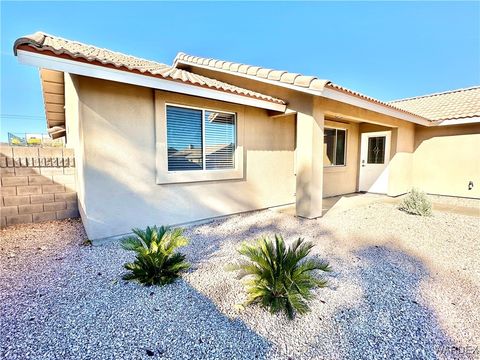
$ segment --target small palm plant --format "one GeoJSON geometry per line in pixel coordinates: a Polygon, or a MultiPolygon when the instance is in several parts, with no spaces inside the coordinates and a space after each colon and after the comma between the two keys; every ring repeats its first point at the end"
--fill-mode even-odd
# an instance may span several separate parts
{"type": "Polygon", "coordinates": [[[269,309],[272,314],[284,310],[291,320],[296,312],[303,314],[309,311],[307,301],[313,298],[312,288],[326,286],[326,280],[314,277],[312,273],[315,269],[327,272],[331,271],[328,263],[315,259],[306,259],[314,245],[300,238],[287,248],[281,235],[275,235],[275,242],[266,237],[258,239],[256,244],[243,243],[238,251],[250,261],[244,261],[230,267],[231,270],[238,270],[240,279],[246,277],[245,284],[247,295],[246,305],[253,303],[258,303],[269,309]]]}
{"type": "Polygon", "coordinates": [[[154,285],[164,285],[172,282],[179,277],[179,273],[189,268],[189,263],[185,261],[185,255],[174,251],[179,247],[186,246],[188,242],[187,238],[183,236],[183,230],[179,228],[173,229],[162,226],[160,227],[154,226],[152,227],[147,227],[146,230],[136,229],[132,230],[134,235],[127,237],[122,240],[122,247],[127,250],[136,252],[136,259],[132,262],[124,264],[124,267],[131,272],[124,275],[123,279],[128,280],[135,280],[147,286],[154,285]]]}
{"type": "Polygon", "coordinates": [[[399,209],[405,212],[413,215],[426,216],[432,216],[432,204],[424,192],[413,188],[402,201],[399,206],[399,209]]]}

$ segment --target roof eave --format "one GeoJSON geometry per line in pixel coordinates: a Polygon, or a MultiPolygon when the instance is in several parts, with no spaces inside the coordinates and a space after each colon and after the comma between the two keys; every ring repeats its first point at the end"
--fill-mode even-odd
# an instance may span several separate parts
{"type": "Polygon", "coordinates": [[[224,73],[231,75],[242,77],[261,82],[267,83],[272,85],[282,87],[301,92],[316,96],[319,96],[353,105],[394,117],[410,122],[426,126],[434,126],[431,121],[423,117],[396,109],[394,107],[371,101],[361,98],[357,96],[333,89],[327,87],[328,82],[326,82],[322,89],[316,90],[311,89],[267,79],[242,73],[238,73],[228,70],[220,68],[212,68],[212,67],[179,59],[177,54],[173,67],[177,67],[179,65],[187,65],[193,67],[197,67],[202,69],[224,73]]]}
{"type": "Polygon", "coordinates": [[[437,126],[449,126],[456,125],[473,124],[480,123],[480,116],[476,116],[472,117],[464,118],[448,119],[436,121],[437,126]]]}
{"type": "Polygon", "coordinates": [[[329,99],[356,106],[379,113],[413,123],[429,127],[437,125],[432,122],[432,121],[417,115],[409,113],[378,103],[338,90],[330,88],[325,88],[322,93],[321,96],[329,99]]]}
{"type": "Polygon", "coordinates": [[[87,63],[48,54],[32,47],[27,50],[19,46],[15,46],[15,51],[19,62],[23,64],[85,76],[141,86],[157,89],[213,99],[281,112],[285,112],[287,105],[269,101],[200,86],[157,77],[144,75],[119,69],[115,69],[92,63],[87,63]]]}

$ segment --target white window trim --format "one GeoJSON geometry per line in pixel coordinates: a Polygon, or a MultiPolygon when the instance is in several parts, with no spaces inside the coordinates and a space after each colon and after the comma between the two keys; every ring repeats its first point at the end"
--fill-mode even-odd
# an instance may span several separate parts
{"type": "MultiPolygon", "coordinates": [[[[156,184],[163,184],[186,183],[209,181],[230,180],[241,179],[244,177],[243,164],[243,138],[244,124],[243,111],[231,112],[233,111],[220,108],[213,108],[208,106],[202,107],[187,105],[173,101],[159,100],[163,103],[158,108],[156,112],[157,144],[157,165],[156,184]],[[232,114],[235,114],[235,142],[236,142],[234,163],[235,167],[231,169],[211,169],[180,171],[168,171],[168,164],[167,124],[166,113],[167,106],[172,106],[207,111],[213,111],[232,114]]],[[[202,116],[202,147],[205,146],[204,116],[202,116]]],[[[204,161],[203,163],[205,167],[205,151],[202,150],[204,161]]]]}
{"type": "MultiPolygon", "coordinates": [[[[332,126],[328,125],[324,127],[324,131],[328,129],[333,130],[341,130],[345,131],[345,139],[344,160],[344,164],[342,165],[334,165],[336,164],[328,165],[324,165],[324,168],[343,168],[347,166],[347,157],[348,137],[348,129],[344,127],[332,126]]],[[[334,150],[334,160],[336,160],[336,155],[337,135],[337,131],[335,135],[334,150]]]]}

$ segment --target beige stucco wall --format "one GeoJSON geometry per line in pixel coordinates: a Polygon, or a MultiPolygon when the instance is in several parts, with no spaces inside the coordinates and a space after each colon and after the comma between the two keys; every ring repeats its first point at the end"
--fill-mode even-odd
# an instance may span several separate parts
{"type": "MultiPolygon", "coordinates": [[[[369,123],[364,127],[363,132],[370,131],[377,125],[385,127],[392,131],[391,157],[388,167],[388,187],[387,194],[391,196],[401,195],[409,190],[412,185],[413,146],[414,136],[414,125],[406,121],[348,104],[325,98],[316,97],[310,102],[315,105],[312,111],[305,105],[312,96],[277,86],[241,77],[212,70],[196,68],[195,71],[203,75],[210,76],[243,87],[248,88],[287,100],[289,109],[297,112],[297,118],[303,114],[309,115],[315,112],[324,114],[324,118],[337,119],[354,125],[354,130],[361,131],[357,124],[369,123]],[[400,132],[399,141],[395,140],[400,132]]],[[[342,170],[330,169],[323,169],[323,178],[316,181],[315,189],[323,186],[323,196],[327,197],[357,191],[358,187],[358,165],[350,161],[348,167],[341,176],[342,170]]],[[[311,176],[304,176],[304,179],[297,178],[297,193],[302,193],[301,190],[309,180],[311,176]]],[[[356,138],[356,151],[348,156],[354,159],[359,157],[359,138],[356,138]]],[[[316,158],[316,165],[323,166],[313,153],[310,158],[316,158]]],[[[319,151],[312,146],[310,150],[319,151]]],[[[350,146],[351,153],[355,148],[350,146]]],[[[297,208],[300,203],[297,198],[297,208]]],[[[355,141],[350,138],[349,143],[355,141]]],[[[323,128],[320,123],[319,129],[323,128]]],[[[302,154],[305,156],[307,150],[302,154]]]]}
{"type": "MultiPolygon", "coordinates": [[[[67,75],[65,80],[68,145],[76,148],[79,206],[89,236],[94,239],[128,233],[133,226],[140,227],[153,224],[176,224],[296,202],[298,216],[319,217],[322,211],[322,196],[326,197],[354,192],[358,189],[359,142],[361,133],[389,129],[392,133],[387,194],[394,196],[406,193],[413,185],[430,192],[451,195],[478,197],[478,160],[470,149],[478,147],[478,127],[459,128],[455,131],[476,135],[454,135],[451,130],[432,130],[381,114],[334,101],[276,87],[269,87],[265,92],[288,100],[293,115],[271,117],[272,113],[260,109],[159,91],[130,85],[67,75]],[[241,144],[243,148],[244,177],[242,179],[157,185],[159,117],[163,112],[158,110],[165,101],[229,111],[241,112],[245,125],[241,144]],[[329,126],[347,128],[347,163],[345,167],[323,168],[323,130],[329,126]],[[450,175],[440,182],[437,178],[445,173],[445,161],[431,159],[448,158],[445,148],[462,149],[462,168],[453,160],[447,168],[450,175]],[[477,190],[465,193],[465,179],[472,176],[477,190]],[[463,184],[457,190],[452,187],[452,182],[463,184]],[[437,182],[436,188],[431,186],[432,177],[437,182]]],[[[248,87],[249,80],[239,80],[240,85],[248,87]]]]}
{"type": "MultiPolygon", "coordinates": [[[[154,224],[176,224],[245,211],[286,204],[294,202],[295,183],[294,168],[294,148],[295,124],[294,117],[270,118],[264,110],[243,106],[245,126],[244,141],[244,179],[161,185],[156,185],[155,122],[155,95],[152,89],[82,77],[78,77],[76,89],[79,97],[78,113],[79,119],[78,138],[83,144],[81,164],[84,183],[84,191],[78,194],[83,208],[81,213],[88,236],[93,239],[113,236],[130,232],[132,227],[142,227],[154,224]]],[[[178,95],[175,101],[188,105],[199,105],[199,100],[205,107],[233,112],[238,105],[178,95]]]]}
{"type": "Polygon", "coordinates": [[[413,185],[418,188],[429,193],[443,195],[480,198],[480,124],[472,124],[470,125],[448,126],[429,128],[417,126],[415,136],[415,150],[413,158],[413,185]],[[468,190],[468,181],[474,181],[474,189],[468,190]]]}
{"type": "Polygon", "coordinates": [[[82,140],[82,132],[79,121],[79,109],[78,80],[77,76],[66,73],[64,75],[65,102],[66,132],[66,147],[75,150],[74,152],[76,165],[75,174],[74,172],[77,192],[78,208],[79,213],[84,217],[85,211],[85,188],[84,167],[84,144],[82,140]]]}
{"type": "Polygon", "coordinates": [[[412,176],[413,156],[414,146],[415,126],[411,123],[405,122],[392,131],[391,158],[388,166],[389,170],[388,195],[391,196],[397,196],[408,192],[412,186],[412,176]]]}
{"type": "MultiPolygon", "coordinates": [[[[387,194],[391,196],[398,196],[408,191],[414,186],[424,187],[426,191],[447,195],[458,196],[478,197],[478,190],[480,186],[475,182],[474,190],[466,190],[469,178],[478,179],[478,156],[479,150],[478,125],[469,125],[450,127],[423,127],[392,117],[329,99],[318,98],[314,101],[327,118],[337,118],[351,122],[360,123],[360,132],[377,131],[373,129],[377,126],[389,128],[392,132],[391,155],[388,170],[388,189],[387,194]],[[435,138],[427,140],[424,145],[418,146],[418,142],[429,132],[439,135],[435,138]],[[452,154],[459,150],[463,152],[456,161],[451,161],[446,165],[442,159],[451,159],[452,154]],[[469,135],[451,135],[457,132],[471,134],[469,135]],[[447,137],[439,134],[446,132],[452,134],[447,137]]],[[[248,88],[288,100],[290,109],[297,110],[297,105],[310,97],[281,87],[209,69],[195,68],[195,72],[234,84],[239,86],[248,88]]],[[[337,185],[343,189],[335,189],[334,182],[340,178],[325,170],[323,176],[324,196],[339,195],[348,189],[352,189],[352,172],[337,185]]],[[[297,179],[297,188],[303,183],[297,179]]]]}

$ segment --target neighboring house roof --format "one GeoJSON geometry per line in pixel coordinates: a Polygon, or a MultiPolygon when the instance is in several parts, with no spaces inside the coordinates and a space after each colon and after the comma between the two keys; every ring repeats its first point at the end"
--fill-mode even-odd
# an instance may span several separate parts
{"type": "Polygon", "coordinates": [[[415,113],[395,106],[395,105],[385,102],[333,83],[331,81],[313,76],[309,76],[280,70],[276,70],[250,65],[208,58],[204,58],[191,55],[181,52],[176,55],[173,66],[177,67],[182,65],[202,67],[211,70],[223,72],[270,83],[284,87],[321,96],[325,96],[325,88],[341,92],[376,104],[412,115],[422,117],[424,117],[415,113]]]}
{"type": "Polygon", "coordinates": [[[389,102],[395,106],[418,114],[435,121],[474,118],[480,118],[480,86],[471,87],[410,98],[397,100],[389,102]]]}
{"type": "Polygon", "coordinates": [[[14,48],[14,52],[16,55],[18,50],[27,50],[39,52],[50,52],[60,57],[65,57],[82,62],[87,62],[146,75],[189,84],[213,89],[262,100],[278,104],[286,104],[283,100],[206,77],[160,63],[113,51],[54,36],[41,32],[19,38],[15,41],[14,48]]]}

